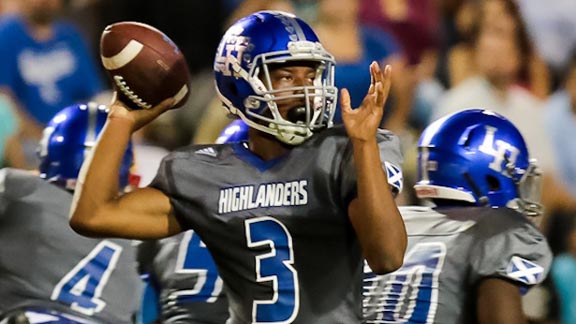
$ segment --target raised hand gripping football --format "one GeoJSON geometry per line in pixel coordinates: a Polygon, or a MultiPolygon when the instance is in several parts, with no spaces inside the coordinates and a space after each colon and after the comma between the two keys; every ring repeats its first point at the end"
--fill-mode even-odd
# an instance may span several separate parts
{"type": "Polygon", "coordinates": [[[351,104],[350,95],[347,89],[342,89],[340,96],[341,100],[342,118],[349,137],[353,140],[363,141],[375,140],[376,131],[380,124],[383,115],[384,105],[389,93],[391,82],[391,68],[388,64],[383,71],[377,62],[373,62],[370,66],[371,84],[365,97],[360,106],[356,109],[352,109],[351,104]]]}
{"type": "Polygon", "coordinates": [[[114,97],[110,106],[110,111],[108,115],[108,119],[121,119],[129,124],[132,132],[136,131],[166,111],[173,108],[175,102],[174,98],[170,98],[166,99],[150,109],[132,109],[126,106],[124,102],[118,99],[118,93],[114,92],[114,97]]]}

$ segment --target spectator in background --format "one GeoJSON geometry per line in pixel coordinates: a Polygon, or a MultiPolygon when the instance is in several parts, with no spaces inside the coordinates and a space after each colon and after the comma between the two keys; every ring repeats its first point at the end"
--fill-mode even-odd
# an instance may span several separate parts
{"type": "Polygon", "coordinates": [[[474,54],[475,41],[482,30],[500,34],[508,34],[517,39],[521,52],[521,65],[516,82],[524,86],[532,92],[532,94],[540,98],[544,98],[550,93],[550,78],[548,68],[537,52],[533,51],[533,47],[517,4],[512,0],[485,0],[481,1],[465,0],[457,11],[456,24],[458,30],[461,35],[462,41],[450,50],[448,56],[449,82],[451,87],[455,87],[465,80],[479,72],[474,54]]]}
{"type": "Polygon", "coordinates": [[[6,162],[15,159],[11,156],[10,147],[10,143],[12,138],[16,131],[17,120],[13,112],[10,104],[6,98],[0,96],[0,167],[8,163],[6,162]]]}
{"type": "MultiPolygon", "coordinates": [[[[546,104],[544,109],[546,128],[550,136],[553,151],[556,155],[558,179],[568,190],[572,197],[576,197],[576,151],[573,140],[576,136],[576,50],[568,62],[565,73],[563,87],[550,97],[546,104]]],[[[559,205],[556,209],[549,220],[545,225],[551,245],[557,254],[554,260],[551,273],[553,288],[552,292],[555,292],[558,299],[560,317],[563,323],[576,323],[576,233],[574,213],[576,209],[569,205],[559,205]]]]}
{"type": "Polygon", "coordinates": [[[24,162],[9,161],[12,167],[33,168],[37,166],[35,155],[35,147],[45,125],[62,107],[92,98],[101,92],[102,86],[97,67],[81,36],[74,26],[58,20],[58,15],[62,8],[63,0],[20,0],[19,14],[0,20],[0,89],[3,95],[10,96],[20,121],[15,149],[22,152],[25,158],[24,162]]]}
{"type": "Polygon", "coordinates": [[[570,215],[572,217],[564,217],[564,225],[567,231],[563,236],[564,247],[563,252],[555,257],[552,264],[551,274],[552,282],[557,293],[559,301],[560,317],[562,324],[569,324],[576,323],[576,226],[574,216],[570,215]]]}
{"type": "Polygon", "coordinates": [[[546,102],[545,113],[546,128],[550,136],[554,153],[557,157],[557,171],[560,179],[569,190],[572,196],[576,197],[576,147],[573,142],[576,137],[576,50],[572,56],[567,67],[564,87],[558,91],[546,102]]]}
{"type": "Polygon", "coordinates": [[[438,11],[436,0],[362,0],[360,9],[361,21],[366,24],[377,26],[392,33],[399,42],[403,48],[406,56],[410,65],[414,65],[419,64],[423,56],[428,55],[427,52],[436,50],[439,44],[437,35],[439,26],[438,19],[438,11]]]}
{"type": "Polygon", "coordinates": [[[547,64],[551,72],[551,78],[553,82],[553,89],[560,88],[565,67],[569,64],[571,52],[576,46],[576,10],[576,6],[574,0],[549,0],[545,1],[537,0],[517,0],[518,5],[526,22],[527,28],[534,41],[535,47],[539,54],[547,64]]]}
{"type": "Polygon", "coordinates": [[[10,14],[16,11],[17,11],[18,5],[18,0],[0,0],[0,18],[2,18],[1,16],[3,15],[10,14]]]}

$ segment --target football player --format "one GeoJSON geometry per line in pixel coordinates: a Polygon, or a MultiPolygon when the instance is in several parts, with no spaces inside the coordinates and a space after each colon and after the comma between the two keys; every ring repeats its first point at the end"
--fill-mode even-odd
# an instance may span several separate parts
{"type": "MultiPolygon", "coordinates": [[[[133,315],[137,309],[141,284],[136,267],[135,252],[130,241],[113,239],[90,239],[77,234],[68,226],[69,211],[78,173],[85,157],[92,148],[107,118],[107,107],[92,103],[67,107],[54,116],[45,129],[39,148],[40,174],[8,168],[0,170],[0,237],[2,249],[0,256],[0,317],[11,323],[12,318],[19,323],[40,323],[41,318],[47,323],[131,323],[133,315]]],[[[131,147],[127,144],[120,157],[120,167],[116,176],[119,187],[127,187],[132,159],[131,147]]]]}
{"type": "Polygon", "coordinates": [[[230,306],[230,323],[353,323],[361,321],[361,296],[363,256],[377,273],[391,272],[401,266],[405,249],[406,233],[384,170],[385,163],[399,167],[402,158],[398,138],[389,132],[378,129],[390,85],[390,68],[383,69],[375,62],[368,68],[373,81],[360,107],[351,109],[348,91],[341,90],[341,103],[345,127],[332,127],[337,91],[333,84],[334,57],[326,52],[309,25],[293,15],[276,11],[253,13],[232,25],[225,34],[217,50],[214,67],[217,91],[225,107],[250,126],[248,143],[192,146],[175,152],[165,158],[152,185],[118,198],[116,172],[131,133],[169,108],[173,102],[167,100],[151,110],[128,111],[122,103],[115,102],[90,164],[86,164],[87,173],[73,209],[71,226],[84,235],[150,239],[163,238],[191,228],[202,239],[213,257],[223,281],[230,306]]]}
{"type": "Polygon", "coordinates": [[[487,110],[473,109],[459,112],[440,119],[428,126],[420,137],[418,162],[419,174],[415,189],[418,197],[435,202],[435,207],[400,207],[408,235],[408,247],[403,266],[398,270],[384,276],[375,276],[366,265],[364,289],[364,311],[367,323],[490,323],[526,323],[521,306],[521,296],[529,288],[541,282],[548,272],[552,256],[545,238],[532,221],[541,214],[542,207],[539,203],[540,174],[534,160],[531,160],[524,140],[515,126],[502,116],[487,110]]]}

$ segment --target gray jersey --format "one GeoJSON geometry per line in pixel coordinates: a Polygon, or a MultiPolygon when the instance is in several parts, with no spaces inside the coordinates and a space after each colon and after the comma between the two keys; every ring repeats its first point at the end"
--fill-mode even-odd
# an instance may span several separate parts
{"type": "Polygon", "coordinates": [[[365,270],[364,297],[364,310],[367,323],[475,323],[475,286],[482,278],[489,277],[501,278],[516,283],[520,289],[525,289],[542,281],[548,272],[552,256],[545,238],[530,220],[509,208],[456,207],[433,210],[425,207],[400,207],[408,234],[408,247],[403,266],[395,272],[382,276],[375,276],[366,265],[365,270]]]}
{"type": "Polygon", "coordinates": [[[23,171],[11,169],[1,169],[0,177],[0,312],[23,306],[37,306],[87,315],[106,323],[130,323],[132,314],[137,310],[142,288],[135,261],[135,252],[129,241],[121,240],[103,240],[86,238],[77,234],[69,227],[68,220],[69,210],[72,200],[72,194],[43,180],[36,175],[23,171]]]}
{"type": "Polygon", "coordinates": [[[224,324],[229,317],[227,300],[222,291],[222,280],[219,275],[214,262],[205,245],[193,231],[189,230],[178,235],[157,241],[146,241],[139,246],[138,251],[141,271],[148,274],[151,282],[158,292],[161,311],[160,316],[162,323],[224,324]]]}
{"type": "MultiPolygon", "coordinates": [[[[353,164],[351,144],[342,127],[336,127],[317,134],[301,145],[295,147],[286,156],[270,161],[263,161],[251,153],[242,143],[193,147],[173,154],[165,159],[153,184],[170,196],[175,215],[183,226],[193,228],[210,250],[223,280],[230,305],[231,323],[265,322],[270,323],[357,323],[361,321],[362,255],[359,244],[347,215],[347,204],[356,196],[356,173],[353,164]]],[[[402,162],[398,139],[389,133],[381,131],[378,136],[382,160],[397,166],[402,162]]]]}

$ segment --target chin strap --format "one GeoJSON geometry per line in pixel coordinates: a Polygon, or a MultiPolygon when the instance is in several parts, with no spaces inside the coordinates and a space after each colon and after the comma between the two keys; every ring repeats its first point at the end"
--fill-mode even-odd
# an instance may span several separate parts
{"type": "Polygon", "coordinates": [[[489,201],[488,197],[484,196],[481,192],[479,188],[468,172],[466,172],[463,174],[465,178],[469,183],[471,188],[474,193],[478,198],[477,202],[478,206],[487,206],[489,205],[489,201]]]}
{"type": "Polygon", "coordinates": [[[293,145],[298,145],[302,143],[307,139],[313,135],[313,133],[310,129],[306,129],[302,127],[297,126],[285,125],[279,125],[271,123],[269,125],[270,129],[274,129],[278,132],[274,136],[280,141],[286,144],[293,145]]]}

